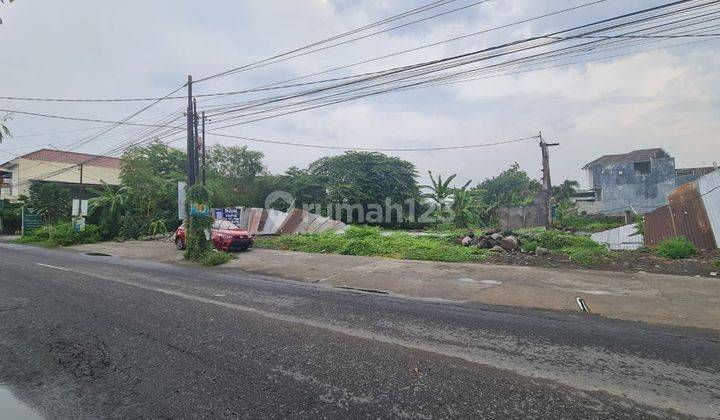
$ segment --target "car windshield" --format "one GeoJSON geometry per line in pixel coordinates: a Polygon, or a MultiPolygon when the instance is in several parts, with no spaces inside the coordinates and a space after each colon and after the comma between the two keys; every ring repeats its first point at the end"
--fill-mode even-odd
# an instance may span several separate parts
{"type": "Polygon", "coordinates": [[[225,220],[217,220],[213,223],[213,227],[214,229],[223,230],[229,230],[240,229],[240,227],[229,221],[225,220]]]}

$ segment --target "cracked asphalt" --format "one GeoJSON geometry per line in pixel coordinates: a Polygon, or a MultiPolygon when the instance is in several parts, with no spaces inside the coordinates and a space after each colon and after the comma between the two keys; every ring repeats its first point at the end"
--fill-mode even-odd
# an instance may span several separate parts
{"type": "Polygon", "coordinates": [[[720,417],[720,335],[713,331],[620,321],[572,313],[530,310],[383,295],[186,265],[84,255],[66,251],[0,243],[0,383],[47,418],[155,418],[160,417],[299,418],[378,417],[449,418],[637,418],[720,417]]]}

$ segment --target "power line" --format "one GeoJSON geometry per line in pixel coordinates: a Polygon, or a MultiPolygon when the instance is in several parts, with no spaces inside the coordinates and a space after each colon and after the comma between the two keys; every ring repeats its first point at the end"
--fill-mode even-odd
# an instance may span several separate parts
{"type": "Polygon", "coordinates": [[[388,148],[356,147],[331,146],[284,141],[263,139],[219,133],[215,131],[208,131],[208,133],[216,136],[229,138],[240,139],[253,142],[281,145],[311,148],[334,150],[355,151],[399,152],[443,151],[479,148],[526,141],[539,138],[539,136],[534,136],[509,140],[491,142],[487,143],[452,146],[430,147],[406,148],[388,148]]]}

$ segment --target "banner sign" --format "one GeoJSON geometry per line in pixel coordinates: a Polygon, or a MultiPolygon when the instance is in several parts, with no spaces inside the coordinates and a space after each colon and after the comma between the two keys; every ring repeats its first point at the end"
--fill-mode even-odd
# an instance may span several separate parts
{"type": "Polygon", "coordinates": [[[233,224],[240,225],[240,209],[236,208],[214,208],[214,215],[216,220],[226,220],[232,222],[233,224]]]}
{"type": "Polygon", "coordinates": [[[191,203],[190,208],[190,214],[191,216],[200,217],[209,217],[210,215],[210,210],[208,205],[204,203],[191,203]]]}

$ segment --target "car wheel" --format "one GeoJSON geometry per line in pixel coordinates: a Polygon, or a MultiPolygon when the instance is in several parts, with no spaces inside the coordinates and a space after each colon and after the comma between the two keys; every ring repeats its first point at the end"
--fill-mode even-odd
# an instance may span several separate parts
{"type": "Polygon", "coordinates": [[[185,244],[183,239],[181,238],[177,238],[175,242],[177,250],[184,250],[185,248],[185,244]]]}

